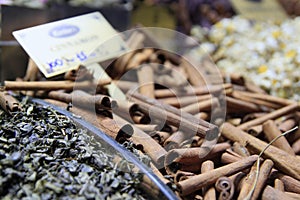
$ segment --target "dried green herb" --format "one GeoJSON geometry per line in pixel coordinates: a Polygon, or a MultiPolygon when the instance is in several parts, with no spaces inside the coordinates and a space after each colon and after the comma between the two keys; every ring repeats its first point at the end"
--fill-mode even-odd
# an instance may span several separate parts
{"type": "MultiPolygon", "coordinates": [[[[0,112],[0,198],[7,199],[120,199],[145,199],[138,187],[141,180],[141,174],[132,172],[133,167],[128,161],[123,159],[118,163],[114,163],[113,159],[117,156],[114,151],[100,143],[84,129],[77,126],[74,122],[64,115],[58,113],[51,108],[32,103],[28,103],[25,99],[22,111],[13,112],[11,117],[4,112],[0,112]]],[[[137,151],[131,143],[125,143],[124,146],[138,155],[137,151]]],[[[150,160],[146,157],[140,156],[139,158],[147,164],[150,160]]]]}

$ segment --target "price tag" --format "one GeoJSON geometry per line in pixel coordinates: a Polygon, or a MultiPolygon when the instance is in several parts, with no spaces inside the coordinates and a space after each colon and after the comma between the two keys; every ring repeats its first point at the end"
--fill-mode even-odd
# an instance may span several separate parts
{"type": "Polygon", "coordinates": [[[286,13],[280,4],[275,0],[230,0],[233,6],[238,13],[239,14],[244,17],[249,19],[256,20],[267,20],[282,21],[288,18],[287,14],[286,13]]]}
{"type": "Polygon", "coordinates": [[[52,22],[12,32],[14,36],[28,54],[35,62],[43,74],[48,78],[78,67],[82,63],[86,62],[89,60],[94,60],[98,62],[113,58],[126,52],[128,48],[124,41],[107,21],[100,12],[95,12],[53,22],[52,22]]]}

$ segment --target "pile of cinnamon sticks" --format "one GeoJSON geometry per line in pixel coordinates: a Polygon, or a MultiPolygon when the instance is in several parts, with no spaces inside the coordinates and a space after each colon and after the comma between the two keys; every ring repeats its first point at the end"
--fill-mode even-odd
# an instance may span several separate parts
{"type": "Polygon", "coordinates": [[[150,165],[154,173],[166,184],[173,188],[179,199],[300,199],[300,132],[298,128],[300,119],[300,106],[298,102],[269,95],[253,83],[237,74],[220,74],[209,61],[207,57],[202,58],[202,62],[197,66],[192,66],[187,57],[180,57],[169,52],[151,48],[143,48],[147,42],[152,42],[153,38],[143,32],[135,31],[128,40],[128,46],[135,50],[118,58],[107,66],[106,71],[111,78],[95,80],[87,69],[82,66],[65,74],[61,79],[52,81],[39,79],[32,63],[29,65],[26,77],[22,80],[5,82],[5,90],[16,91],[44,99],[56,105],[67,108],[73,113],[82,117],[121,143],[130,139],[141,152],[148,155],[152,161],[150,165]],[[120,98],[109,92],[108,85],[114,85],[123,91],[126,98],[120,98]]]}

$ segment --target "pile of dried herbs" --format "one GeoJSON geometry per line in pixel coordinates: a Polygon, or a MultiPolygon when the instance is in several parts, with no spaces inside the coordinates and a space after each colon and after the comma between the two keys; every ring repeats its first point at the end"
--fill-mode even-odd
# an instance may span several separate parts
{"type": "Polygon", "coordinates": [[[133,165],[123,159],[116,164],[112,161],[116,158],[115,151],[108,152],[106,147],[97,142],[87,131],[79,127],[66,116],[58,113],[51,108],[32,103],[25,102],[22,111],[15,112],[10,115],[1,111],[0,118],[0,198],[5,199],[117,199],[145,199],[141,194],[142,192],[138,189],[138,185],[141,181],[141,174],[132,172],[133,165]]]}

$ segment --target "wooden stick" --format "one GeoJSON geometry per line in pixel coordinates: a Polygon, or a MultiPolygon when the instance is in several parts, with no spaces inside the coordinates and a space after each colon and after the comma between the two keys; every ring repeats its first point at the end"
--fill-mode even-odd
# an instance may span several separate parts
{"type": "Polygon", "coordinates": [[[237,127],[240,129],[245,130],[246,130],[251,127],[257,125],[261,124],[271,119],[274,119],[279,117],[290,113],[299,110],[299,105],[298,103],[294,103],[287,106],[286,106],[274,111],[260,117],[247,122],[243,123],[237,127]]]}
{"type": "MultiPolygon", "coordinates": [[[[207,186],[202,188],[203,200],[211,200],[216,199],[216,191],[214,187],[212,186],[207,186]]],[[[214,169],[214,163],[210,160],[206,160],[208,161],[203,162],[201,166],[201,173],[205,173],[210,171],[214,169]]]]}
{"type": "MultiPolygon", "coordinates": [[[[280,169],[281,170],[287,174],[299,180],[300,180],[300,159],[287,153],[286,152],[271,145],[267,148],[263,154],[263,157],[271,159],[274,163],[276,168],[280,169]]],[[[249,151],[258,154],[264,150],[264,147],[265,149],[267,145],[268,144],[263,141],[250,135],[236,127],[230,124],[225,122],[222,126],[221,128],[222,132],[222,136],[223,136],[235,142],[236,141],[247,147],[249,151]]]]}
{"type": "MultiPolygon", "coordinates": [[[[275,138],[281,135],[282,134],[273,120],[267,120],[263,125],[263,131],[265,136],[267,140],[268,141],[270,142],[275,138]]],[[[292,155],[296,155],[295,154],[292,148],[289,144],[286,138],[285,137],[281,137],[271,144],[283,150],[292,155]]]]}
{"type": "Polygon", "coordinates": [[[262,196],[262,200],[271,200],[269,199],[276,200],[294,200],[294,198],[292,198],[283,192],[279,190],[272,188],[274,187],[268,186],[264,189],[262,196]]]}
{"type": "Polygon", "coordinates": [[[243,159],[234,163],[229,164],[225,166],[220,167],[205,173],[200,174],[183,181],[177,183],[177,186],[180,192],[183,196],[190,194],[200,189],[204,186],[206,186],[212,184],[219,178],[223,176],[228,176],[232,175],[253,165],[253,163],[257,160],[258,156],[254,155],[251,156],[243,159]]]}

